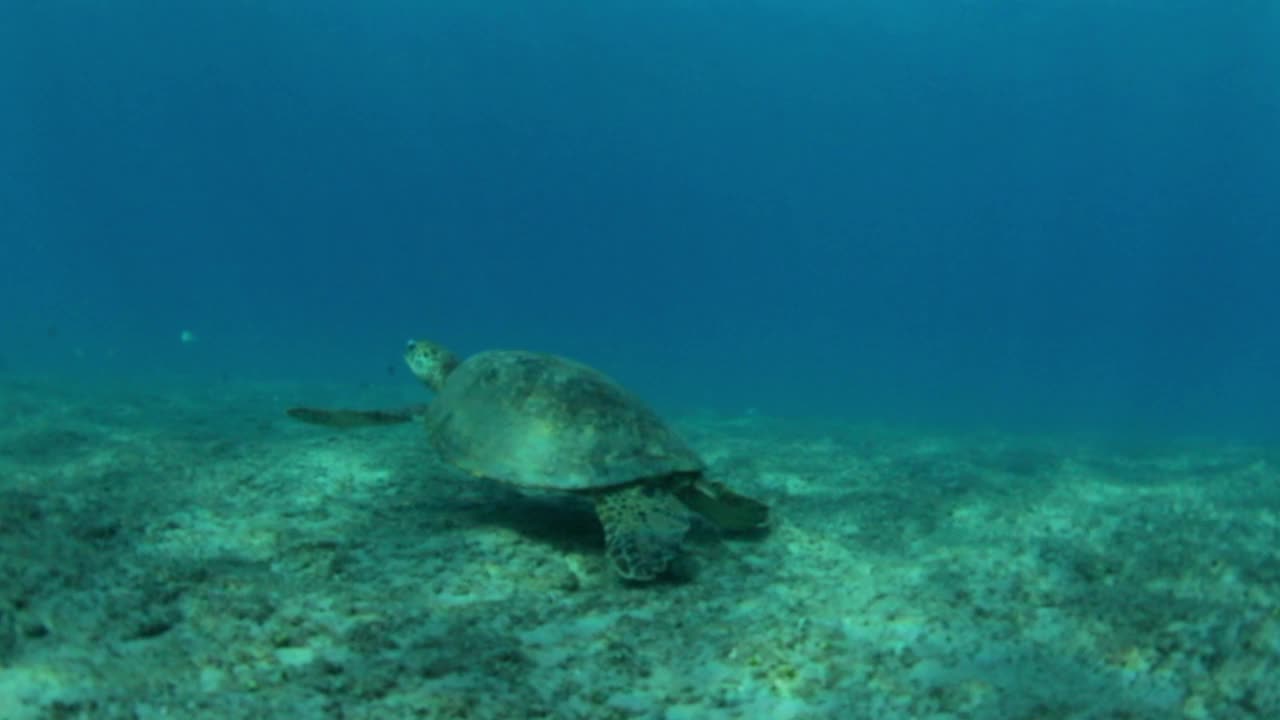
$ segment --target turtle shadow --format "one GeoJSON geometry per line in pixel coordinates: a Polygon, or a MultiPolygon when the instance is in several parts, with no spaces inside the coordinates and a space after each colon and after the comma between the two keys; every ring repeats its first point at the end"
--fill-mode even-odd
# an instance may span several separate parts
{"type": "MultiPolygon", "coordinates": [[[[590,500],[580,497],[553,495],[528,495],[498,487],[483,501],[456,506],[452,509],[459,523],[474,527],[497,527],[516,532],[524,541],[541,544],[560,553],[576,553],[604,558],[605,551],[604,533],[590,500]]],[[[769,534],[769,528],[749,531],[725,532],[706,519],[691,512],[691,526],[685,541],[687,546],[722,547],[725,539],[753,542],[763,541],[769,534]]],[[[702,569],[702,562],[689,551],[676,557],[666,572],[652,580],[639,581],[619,580],[623,587],[650,588],[657,586],[680,586],[696,581],[702,569]]]]}
{"type": "Polygon", "coordinates": [[[562,552],[604,553],[604,534],[591,503],[585,499],[570,497],[545,497],[526,495],[515,492],[499,492],[486,503],[457,509],[461,518],[471,525],[497,527],[514,531],[526,540],[550,546],[562,552]]]}
{"type": "MultiPolygon", "coordinates": [[[[575,550],[604,550],[604,533],[590,500],[568,496],[537,496],[523,495],[514,491],[510,493],[501,493],[483,503],[474,503],[455,508],[456,512],[468,518],[476,525],[498,526],[513,530],[525,538],[575,550]]],[[[724,530],[695,512],[690,512],[690,529],[685,541],[696,544],[716,544],[728,539],[753,543],[762,542],[771,534],[772,526],[743,530],[724,530]]]]}

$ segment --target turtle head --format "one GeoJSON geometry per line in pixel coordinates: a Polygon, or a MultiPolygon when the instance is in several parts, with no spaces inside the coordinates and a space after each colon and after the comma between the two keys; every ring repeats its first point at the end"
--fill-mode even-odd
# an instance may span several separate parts
{"type": "Polygon", "coordinates": [[[427,341],[417,340],[409,340],[404,355],[405,360],[414,375],[432,390],[438,392],[443,387],[445,379],[459,363],[459,358],[442,346],[427,341]]]}

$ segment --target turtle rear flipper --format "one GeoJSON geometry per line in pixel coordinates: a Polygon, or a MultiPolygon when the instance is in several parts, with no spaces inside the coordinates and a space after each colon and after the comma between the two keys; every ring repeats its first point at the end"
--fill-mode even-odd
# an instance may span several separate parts
{"type": "Polygon", "coordinates": [[[299,407],[287,409],[286,414],[290,417],[306,423],[337,428],[348,428],[389,425],[407,423],[421,416],[426,406],[418,405],[403,408],[378,410],[338,409],[299,407]]]}
{"type": "Polygon", "coordinates": [[[617,573],[626,580],[639,581],[653,580],[667,570],[672,561],[680,555],[682,541],[690,525],[686,508],[669,493],[656,488],[639,485],[634,485],[598,494],[595,500],[596,511],[605,531],[606,553],[617,573]]]}
{"type": "Polygon", "coordinates": [[[688,508],[706,518],[723,531],[730,532],[758,532],[768,527],[770,520],[770,509],[766,504],[732,491],[720,483],[701,478],[676,488],[676,496],[688,508]]]}

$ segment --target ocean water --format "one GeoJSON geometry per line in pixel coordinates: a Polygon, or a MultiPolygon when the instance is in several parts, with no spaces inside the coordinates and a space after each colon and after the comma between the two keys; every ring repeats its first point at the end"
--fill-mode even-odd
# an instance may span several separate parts
{"type": "Polygon", "coordinates": [[[1268,717],[1280,712],[1280,601],[1275,536],[1280,500],[1280,3],[1267,1],[568,1],[5,0],[0,5],[0,508],[0,720],[54,717],[795,717],[1268,717]],[[432,463],[418,428],[340,432],[289,424],[284,408],[336,401],[429,400],[399,358],[406,338],[430,338],[460,353],[523,348],[569,356],[604,370],[668,417],[726,482],[775,508],[775,532],[761,540],[696,540],[694,578],[647,591],[613,585],[591,512],[510,500],[501,488],[477,488],[432,463]],[[169,683],[165,691],[120,671],[122,657],[169,683]]]}
{"type": "Polygon", "coordinates": [[[0,29],[0,151],[2,360],[25,370],[385,381],[405,337],[429,337],[465,351],[523,346],[578,357],[610,370],[665,408],[954,423],[1272,436],[1280,406],[1278,308],[1280,147],[1280,12],[1268,2],[1177,2],[541,3],[28,2],[6,4],[0,29]]]}

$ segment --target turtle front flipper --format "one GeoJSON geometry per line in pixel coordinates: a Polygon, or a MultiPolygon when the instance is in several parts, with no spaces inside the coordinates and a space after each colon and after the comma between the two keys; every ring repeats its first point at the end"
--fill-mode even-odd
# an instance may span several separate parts
{"type": "Polygon", "coordinates": [[[702,477],[693,482],[680,486],[675,490],[676,496],[688,508],[706,518],[722,530],[728,532],[759,532],[768,527],[770,520],[770,510],[768,505],[730,490],[722,484],[702,477]]]}
{"type": "Polygon", "coordinates": [[[426,406],[419,405],[402,408],[383,410],[331,409],[306,407],[289,408],[285,413],[290,417],[306,423],[338,428],[348,428],[389,425],[407,423],[421,416],[426,406]]]}
{"type": "Polygon", "coordinates": [[[664,489],[642,485],[632,485],[599,493],[595,498],[595,509],[605,531],[606,554],[617,573],[625,579],[636,581],[653,580],[665,571],[681,551],[681,544],[690,524],[687,509],[664,489]]]}

